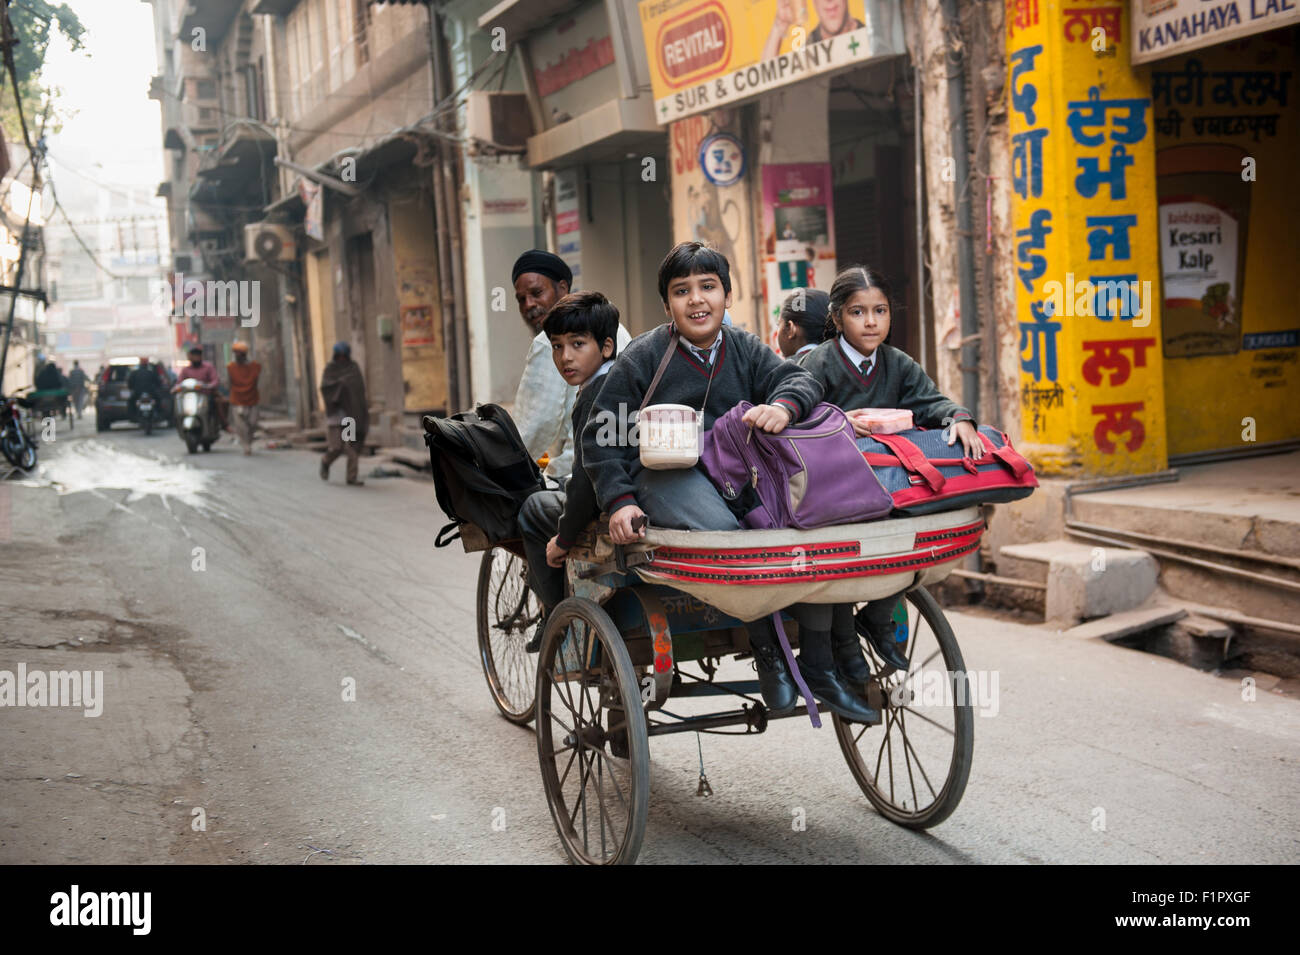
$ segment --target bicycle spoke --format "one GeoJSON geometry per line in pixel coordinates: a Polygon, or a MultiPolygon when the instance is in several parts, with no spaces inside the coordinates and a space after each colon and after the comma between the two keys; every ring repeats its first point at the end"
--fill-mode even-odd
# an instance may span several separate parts
{"type": "Polygon", "coordinates": [[[926,721],[932,724],[950,735],[955,736],[955,729],[950,729],[934,720],[922,713],[907,706],[900,706],[899,710],[913,713],[917,717],[926,721]]]}
{"type": "Polygon", "coordinates": [[[900,720],[902,720],[903,734],[903,739],[905,750],[910,749],[913,757],[916,761],[917,767],[930,791],[933,798],[937,798],[938,795],[928,777],[915,750],[911,745],[906,733],[905,718],[900,715],[900,720]]]}

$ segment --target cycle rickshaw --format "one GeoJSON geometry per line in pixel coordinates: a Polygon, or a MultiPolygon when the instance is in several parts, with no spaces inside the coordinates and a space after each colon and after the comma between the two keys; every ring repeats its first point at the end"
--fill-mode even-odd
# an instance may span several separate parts
{"type": "MultiPolygon", "coordinates": [[[[883,715],[880,725],[855,724],[830,714],[838,744],[857,783],[877,812],[899,825],[919,829],[934,826],[952,814],[965,791],[973,749],[973,708],[965,666],[950,624],[925,586],[940,582],[962,557],[977,550],[985,524],[978,506],[948,512],[808,530],[681,531],[650,528],[641,543],[615,547],[601,525],[591,525],[568,555],[570,593],[548,620],[540,654],[525,654],[524,646],[540,620],[540,609],[528,586],[520,542],[491,543],[472,524],[461,527],[466,552],[483,551],[477,595],[479,653],[493,698],[504,717],[520,725],[534,719],[543,785],[558,834],[571,860],[588,864],[632,863],[640,850],[649,811],[649,737],[684,732],[764,733],[773,718],[759,698],[757,681],[720,678],[723,659],[750,651],[744,621],[799,603],[860,602],[907,590],[894,619],[906,616],[908,672],[898,672],[863,644],[872,672],[866,699],[883,715]],[[681,714],[676,702],[721,697],[737,701],[720,710],[681,714]]],[[[797,642],[797,625],[785,623],[792,644],[797,642]]],[[[808,716],[802,705],[787,716],[808,716]]]]}

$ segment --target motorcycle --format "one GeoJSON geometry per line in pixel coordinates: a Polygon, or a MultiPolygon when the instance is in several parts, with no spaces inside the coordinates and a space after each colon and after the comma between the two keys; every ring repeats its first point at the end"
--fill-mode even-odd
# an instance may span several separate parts
{"type": "Polygon", "coordinates": [[[136,402],[136,420],[146,436],[151,435],[158,404],[154,395],[150,393],[142,393],[136,402]]]}
{"type": "Polygon", "coordinates": [[[31,402],[14,395],[0,400],[0,450],[11,465],[27,472],[35,468],[37,461],[37,453],[35,444],[27,430],[24,409],[31,407],[31,402]]]}
{"type": "Polygon", "coordinates": [[[196,453],[200,445],[205,452],[209,450],[219,434],[212,394],[195,379],[189,378],[179,383],[174,390],[180,397],[175,403],[175,423],[178,434],[185,443],[189,453],[196,453]]]}

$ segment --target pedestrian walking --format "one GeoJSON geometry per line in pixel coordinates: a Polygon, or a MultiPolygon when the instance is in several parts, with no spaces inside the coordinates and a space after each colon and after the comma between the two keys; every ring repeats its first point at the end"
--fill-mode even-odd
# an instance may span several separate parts
{"type": "Polygon", "coordinates": [[[346,479],[349,485],[364,485],[357,475],[360,452],[368,429],[369,415],[363,377],[360,368],[351,358],[349,343],[340,341],[333,347],[333,358],[324,371],[320,388],[324,400],[327,417],[327,449],[321,460],[319,473],[322,480],[328,480],[330,465],[341,455],[347,455],[346,479]]]}
{"type": "Polygon", "coordinates": [[[87,396],[87,376],[79,364],[79,360],[74,360],[72,368],[67,377],[69,390],[75,407],[77,418],[81,419],[87,396]]]}
{"type": "Polygon", "coordinates": [[[251,455],[254,435],[258,424],[260,399],[258,387],[261,366],[259,362],[249,360],[249,347],[246,342],[237,341],[232,344],[234,360],[226,365],[230,389],[231,418],[235,432],[246,456],[251,455]]]}

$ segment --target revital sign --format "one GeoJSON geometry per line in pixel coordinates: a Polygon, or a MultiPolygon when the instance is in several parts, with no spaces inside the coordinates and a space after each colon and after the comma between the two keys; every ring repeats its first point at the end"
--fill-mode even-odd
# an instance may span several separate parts
{"type": "Polygon", "coordinates": [[[656,119],[662,124],[738,102],[767,91],[814,76],[862,65],[870,59],[904,52],[901,16],[897,0],[645,0],[639,7],[654,92],[656,119]]]}

